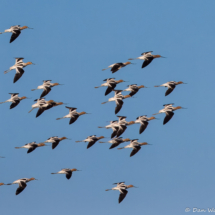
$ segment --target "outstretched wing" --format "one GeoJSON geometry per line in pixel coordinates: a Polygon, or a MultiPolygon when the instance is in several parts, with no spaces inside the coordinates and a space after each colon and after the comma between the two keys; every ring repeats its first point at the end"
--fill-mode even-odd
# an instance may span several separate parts
{"type": "Polygon", "coordinates": [[[128,127],[124,125],[120,125],[117,133],[117,137],[118,137],[122,134],[124,133],[124,132],[127,128],[128,127]]]}
{"type": "Polygon", "coordinates": [[[116,84],[114,83],[109,83],[109,85],[105,93],[105,96],[109,94],[111,91],[112,93],[112,89],[113,91],[116,86],[116,84]]]}
{"type": "Polygon", "coordinates": [[[51,91],[51,87],[45,87],[45,88],[40,97],[41,98],[45,96],[51,91]]]}
{"type": "Polygon", "coordinates": [[[96,143],[97,139],[90,141],[87,146],[87,149],[94,145],[96,143]]]}
{"type": "Polygon", "coordinates": [[[143,61],[142,68],[143,68],[147,66],[151,63],[154,58],[152,57],[147,57],[144,62],[143,61]]]}
{"type": "Polygon", "coordinates": [[[73,123],[78,119],[79,115],[73,115],[70,120],[69,124],[72,124],[73,123]]]}
{"type": "Polygon", "coordinates": [[[72,171],[68,171],[66,174],[66,178],[69,179],[70,179],[72,175],[72,171]]]}
{"type": "Polygon", "coordinates": [[[112,68],[111,70],[113,74],[114,73],[117,72],[120,68],[121,67],[124,65],[121,63],[116,63],[112,68]]]}
{"type": "Polygon", "coordinates": [[[119,190],[121,191],[119,197],[119,201],[118,199],[119,203],[123,201],[123,200],[126,196],[128,192],[128,191],[124,189],[125,190],[119,190]]]}
{"type": "Polygon", "coordinates": [[[147,120],[146,122],[145,120],[143,123],[142,122],[139,130],[139,134],[140,134],[147,128],[148,124],[147,120]]]}
{"type": "Polygon", "coordinates": [[[46,109],[47,108],[39,108],[39,109],[36,115],[36,118],[40,116],[46,109]]]}
{"type": "Polygon", "coordinates": [[[140,146],[135,146],[130,155],[130,157],[131,157],[137,153],[141,148],[140,146]]]}
{"type": "Polygon", "coordinates": [[[169,95],[175,88],[175,85],[170,85],[170,88],[168,88],[165,94],[165,96],[169,95]]]}
{"type": "Polygon", "coordinates": [[[20,193],[26,188],[27,184],[26,183],[21,181],[19,184],[19,186],[16,191],[16,195],[18,195],[20,193]]]}
{"type": "Polygon", "coordinates": [[[10,109],[11,109],[17,106],[20,102],[20,100],[14,100],[12,104],[10,105],[10,109]]]}
{"type": "Polygon", "coordinates": [[[136,94],[139,90],[140,89],[132,89],[131,93],[128,95],[132,96],[136,94]]]}
{"type": "Polygon", "coordinates": [[[28,153],[29,153],[35,150],[37,147],[35,144],[34,146],[30,147],[27,152],[28,153]]]}
{"type": "Polygon", "coordinates": [[[24,73],[24,70],[22,68],[18,67],[16,68],[16,72],[13,82],[14,83],[20,79],[24,73]]]}
{"type": "Polygon", "coordinates": [[[61,141],[59,140],[55,140],[52,144],[52,149],[55,149],[59,143],[61,141]]]}
{"type": "Polygon", "coordinates": [[[117,99],[116,101],[116,105],[117,105],[115,109],[115,114],[117,114],[121,109],[124,102],[120,99],[117,99]]]}
{"type": "Polygon", "coordinates": [[[173,117],[174,113],[175,112],[169,111],[166,112],[166,117],[164,119],[163,124],[165,124],[173,117]]]}
{"type": "Polygon", "coordinates": [[[10,39],[10,43],[11,43],[20,35],[21,31],[19,30],[13,30],[13,31],[12,35],[10,39]]]}
{"type": "Polygon", "coordinates": [[[113,133],[111,134],[111,138],[114,138],[117,134],[119,127],[113,127],[113,133]]]}

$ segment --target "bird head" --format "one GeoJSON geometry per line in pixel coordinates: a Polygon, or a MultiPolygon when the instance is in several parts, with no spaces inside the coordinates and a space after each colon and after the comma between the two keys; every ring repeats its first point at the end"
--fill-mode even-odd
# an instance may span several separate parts
{"type": "Polygon", "coordinates": [[[127,138],[122,140],[125,142],[131,141],[129,140],[131,139],[127,138]]]}
{"type": "Polygon", "coordinates": [[[0,183],[0,186],[4,185],[4,183],[0,183]]]}
{"type": "Polygon", "coordinates": [[[133,121],[131,121],[127,123],[127,125],[131,125],[136,123],[133,121]]]}
{"type": "Polygon", "coordinates": [[[36,180],[37,180],[39,179],[31,178],[30,177],[29,181],[36,180]]]}
{"type": "Polygon", "coordinates": [[[149,121],[157,118],[153,117],[151,117],[147,119],[149,120],[149,121]]]}
{"type": "Polygon", "coordinates": [[[59,83],[53,83],[53,86],[55,86],[59,85],[59,83]]]}
{"type": "Polygon", "coordinates": [[[25,66],[35,64],[31,62],[28,62],[24,64],[27,65],[25,66]]]}
{"type": "Polygon", "coordinates": [[[102,139],[106,137],[103,136],[99,136],[101,137],[98,137],[98,139],[102,139]]]}
{"type": "Polygon", "coordinates": [[[61,137],[63,138],[59,138],[60,140],[69,139],[66,137],[61,137]]]}
{"type": "Polygon", "coordinates": [[[21,100],[26,99],[28,98],[24,96],[19,99],[21,100]]]}
{"type": "Polygon", "coordinates": [[[132,96],[129,95],[125,95],[124,98],[130,98],[132,96]]]}
{"type": "Polygon", "coordinates": [[[74,169],[69,169],[73,172],[74,171],[80,171],[82,170],[77,170],[75,167],[74,169]]]}
{"type": "Polygon", "coordinates": [[[44,143],[40,143],[39,142],[38,147],[46,146],[44,143]]]}
{"type": "Polygon", "coordinates": [[[80,112],[79,115],[80,117],[80,115],[89,114],[85,112],[80,112]]]}
{"type": "Polygon", "coordinates": [[[140,89],[141,88],[146,88],[144,87],[146,86],[142,85],[137,87],[140,89]]]}
{"type": "Polygon", "coordinates": [[[131,187],[136,188],[135,186],[131,185],[127,185],[127,188],[133,188],[131,187]]]}
{"type": "Polygon", "coordinates": [[[131,62],[127,61],[129,62],[126,62],[123,64],[127,65],[131,64],[131,62]]]}
{"type": "Polygon", "coordinates": [[[142,142],[144,143],[140,143],[140,145],[148,145],[148,143],[146,142],[142,142]]]}
{"type": "Polygon", "coordinates": [[[125,82],[121,79],[117,81],[115,82],[118,83],[125,82]]]}

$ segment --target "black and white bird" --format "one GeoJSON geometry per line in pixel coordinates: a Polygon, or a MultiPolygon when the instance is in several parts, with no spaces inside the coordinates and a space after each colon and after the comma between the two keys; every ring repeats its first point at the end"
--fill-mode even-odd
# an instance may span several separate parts
{"type": "Polygon", "coordinates": [[[28,99],[28,98],[24,96],[22,97],[18,97],[19,93],[9,93],[11,96],[11,98],[3,102],[0,102],[0,104],[2,104],[7,102],[11,102],[13,104],[10,105],[10,109],[11,109],[17,106],[20,102],[21,101],[24,99],[28,99]]]}
{"type": "Polygon", "coordinates": [[[41,98],[45,96],[51,91],[52,87],[60,85],[61,85],[63,84],[55,83],[51,83],[51,80],[44,80],[42,85],[39,86],[35,89],[30,90],[33,91],[40,89],[43,89],[43,91],[40,97],[41,98]]]}
{"type": "Polygon", "coordinates": [[[17,149],[24,148],[28,149],[27,153],[31,153],[33,151],[37,148],[40,147],[45,146],[47,146],[43,143],[36,144],[36,142],[32,142],[28,143],[23,146],[19,147],[14,147],[17,149]]]}
{"type": "Polygon", "coordinates": [[[180,109],[186,109],[180,106],[175,107],[171,106],[174,104],[172,103],[170,104],[166,104],[162,105],[165,107],[163,109],[158,112],[158,113],[152,115],[156,115],[161,113],[165,113],[166,115],[166,117],[164,119],[163,124],[165,124],[173,117],[174,113],[173,111],[180,109]]]}
{"type": "Polygon", "coordinates": [[[14,83],[20,79],[24,73],[24,69],[22,69],[28,65],[32,65],[34,63],[30,62],[24,63],[23,60],[25,58],[14,58],[16,59],[15,64],[16,65],[14,65],[4,72],[4,74],[5,74],[15,69],[16,71],[16,72],[13,82],[14,83]]]}
{"type": "Polygon", "coordinates": [[[101,70],[103,71],[107,69],[111,68],[111,72],[114,73],[116,72],[127,65],[131,64],[131,62],[127,62],[123,63],[119,62],[121,63],[115,63],[111,65],[104,69],[101,70]]]}
{"type": "Polygon", "coordinates": [[[121,182],[117,183],[114,183],[114,185],[116,184],[117,186],[113,188],[104,190],[106,191],[113,190],[118,190],[120,193],[118,201],[120,204],[126,196],[128,192],[127,189],[130,188],[134,187],[136,188],[135,186],[131,185],[127,185],[123,184],[126,182],[121,182]]]}
{"type": "Polygon", "coordinates": [[[134,58],[130,58],[127,60],[133,60],[137,59],[144,60],[143,65],[142,63],[142,68],[146,67],[147,66],[151,63],[153,59],[163,57],[161,58],[165,58],[160,55],[154,55],[150,54],[153,52],[152,51],[146,52],[142,53],[140,57],[134,58]]]}
{"type": "Polygon", "coordinates": [[[80,171],[82,170],[78,170],[74,168],[74,169],[65,168],[56,173],[50,173],[53,174],[66,174],[66,178],[69,179],[71,178],[73,172],[76,171],[80,171]]]}
{"type": "Polygon", "coordinates": [[[28,28],[29,29],[33,29],[31,28],[30,28],[27,26],[20,27],[20,25],[14,25],[16,26],[11,26],[10,28],[5,30],[5,31],[0,33],[1,34],[9,32],[13,33],[12,34],[12,35],[10,39],[10,43],[12,43],[21,33],[21,31],[28,28]]]}
{"type": "Polygon", "coordinates": [[[104,136],[96,137],[96,135],[90,135],[92,136],[88,136],[85,140],[81,141],[74,141],[77,142],[88,142],[87,149],[94,145],[97,141],[104,138],[104,136]]]}
{"type": "Polygon", "coordinates": [[[118,146],[122,143],[130,141],[130,139],[128,138],[124,139],[121,137],[116,137],[110,140],[111,141],[105,142],[99,141],[99,143],[111,143],[112,144],[109,149],[110,149],[114,148],[118,146]]]}
{"type": "Polygon", "coordinates": [[[120,80],[116,81],[115,78],[110,78],[102,80],[107,82],[104,83],[100,85],[102,86],[98,86],[94,88],[104,87],[107,87],[105,94],[105,96],[112,92],[115,88],[118,83],[126,82],[127,81],[120,80]]]}
{"type": "Polygon", "coordinates": [[[175,89],[176,85],[183,84],[187,84],[185,83],[184,83],[181,81],[178,82],[172,81],[165,83],[161,85],[157,85],[154,87],[167,87],[168,88],[165,94],[166,97],[168,95],[175,89]]]}
{"type": "Polygon", "coordinates": [[[132,152],[130,153],[130,157],[131,157],[137,153],[141,148],[142,145],[150,145],[146,142],[140,143],[137,141],[139,139],[135,139],[131,140],[129,145],[125,146],[126,147],[118,148],[118,149],[133,148],[132,152]]]}
{"type": "Polygon", "coordinates": [[[108,102],[114,101],[116,102],[115,113],[116,114],[120,111],[124,103],[123,100],[124,99],[131,97],[130,95],[125,95],[125,96],[121,94],[122,90],[113,90],[115,93],[114,97],[107,99],[109,100],[100,104],[104,104],[108,102]]]}
{"type": "Polygon", "coordinates": [[[147,127],[149,123],[147,122],[149,121],[157,118],[153,117],[149,117],[148,119],[147,115],[142,115],[144,116],[140,116],[136,118],[135,123],[140,123],[141,125],[140,126],[139,133],[140,135],[143,131],[144,133],[144,131],[147,127]]]}
{"type": "Polygon", "coordinates": [[[79,117],[80,116],[86,114],[90,114],[85,112],[80,112],[80,113],[75,110],[78,108],[70,107],[67,106],[65,107],[69,109],[69,114],[63,117],[55,119],[58,120],[65,118],[70,118],[69,124],[71,124],[75,122],[79,117]]]}
{"type": "Polygon", "coordinates": [[[27,186],[27,183],[34,180],[38,180],[34,178],[28,178],[30,179],[26,178],[21,178],[23,179],[19,179],[13,182],[14,183],[4,184],[7,185],[18,184],[19,186],[16,191],[16,195],[20,194],[27,186]]]}
{"type": "Polygon", "coordinates": [[[139,86],[136,85],[138,84],[131,84],[133,85],[129,85],[127,86],[129,87],[122,91],[128,91],[132,92],[128,95],[132,96],[136,94],[139,90],[139,89],[143,88],[147,88],[143,85],[139,86]]]}
{"type": "Polygon", "coordinates": [[[42,143],[52,143],[52,149],[55,149],[61,141],[66,139],[71,140],[69,138],[65,137],[59,138],[61,137],[55,136],[48,138],[47,140],[42,143]]]}

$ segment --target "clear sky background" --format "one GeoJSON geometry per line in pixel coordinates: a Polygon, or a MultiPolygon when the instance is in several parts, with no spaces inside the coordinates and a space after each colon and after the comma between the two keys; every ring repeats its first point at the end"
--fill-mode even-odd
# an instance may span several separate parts
{"type": "Polygon", "coordinates": [[[215,65],[214,61],[215,33],[214,27],[215,13],[214,14],[215,2],[211,0],[207,1],[194,0],[190,1],[145,1],[141,0],[79,1],[26,1],[2,0],[0,9],[1,32],[13,25],[26,25],[35,29],[23,30],[20,36],[9,45],[10,33],[0,35],[1,58],[0,89],[0,102],[10,98],[9,93],[19,93],[32,99],[22,101],[16,108],[9,110],[10,103],[0,105],[1,138],[0,155],[6,157],[0,160],[0,182],[9,183],[24,177],[34,177],[40,180],[28,183],[28,187],[19,196],[14,195],[18,185],[0,187],[1,214],[29,214],[33,215],[44,214],[74,214],[83,215],[88,214],[101,215],[118,214],[179,215],[184,214],[186,207],[210,208],[215,207],[214,134],[214,93],[215,65]],[[100,105],[114,94],[104,96],[105,88],[94,89],[110,76],[130,82],[117,85],[117,89],[125,89],[128,84],[142,84],[150,88],[140,90],[133,99],[126,99],[123,107],[118,115],[128,116],[127,121],[135,120],[138,116],[145,114],[149,117],[163,108],[163,104],[174,103],[189,109],[176,111],[171,121],[163,125],[164,114],[158,116],[159,120],[152,120],[145,132],[139,135],[139,124],[130,126],[122,136],[133,139],[138,138],[141,143],[145,141],[153,145],[143,147],[136,155],[130,158],[130,149],[120,150],[115,149],[109,150],[110,145],[96,143],[91,149],[86,149],[87,143],[75,143],[76,140],[82,140],[90,135],[105,136],[109,140],[112,131],[97,127],[107,125],[109,121],[118,119],[114,114],[115,102],[100,105]],[[56,122],[56,118],[69,114],[63,104],[46,112],[36,119],[36,110],[28,113],[34,101],[43,91],[30,91],[47,79],[64,84],[53,88],[46,98],[64,102],[73,107],[77,107],[79,112],[84,111],[93,114],[81,116],[72,126],[67,118],[56,122]],[[167,57],[154,60],[149,66],[141,70],[142,60],[136,60],[134,65],[128,65],[113,75],[110,70],[102,71],[102,69],[116,62],[126,62],[128,58],[137,57],[146,50],[167,57]],[[34,141],[41,142],[54,135],[73,139],[62,141],[54,151],[49,147],[41,147],[28,155],[26,149],[17,149],[13,148],[34,141]],[[14,57],[25,57],[24,62],[31,61],[36,64],[25,68],[25,73],[17,83],[13,84],[14,70],[5,75],[4,71],[14,64],[14,57]],[[130,189],[128,194],[122,203],[118,204],[119,191],[105,192],[105,189],[113,187],[112,183],[122,181],[139,187],[130,189]],[[165,97],[165,88],[154,88],[154,85],[159,85],[171,80],[189,83],[185,85],[179,85],[169,96],[165,97]],[[74,173],[71,179],[67,180],[64,175],[50,175],[62,168],[76,168],[82,170],[74,173]]]}

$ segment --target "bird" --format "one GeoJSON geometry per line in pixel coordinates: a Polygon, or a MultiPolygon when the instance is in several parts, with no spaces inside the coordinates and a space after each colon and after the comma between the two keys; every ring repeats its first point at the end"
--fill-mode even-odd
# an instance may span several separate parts
{"type": "Polygon", "coordinates": [[[9,32],[13,33],[12,34],[12,35],[10,39],[10,43],[12,43],[21,33],[21,31],[28,28],[29,29],[34,29],[27,26],[20,27],[20,25],[14,25],[16,26],[11,26],[10,28],[5,30],[5,31],[0,33],[1,34],[9,32]]]}
{"type": "Polygon", "coordinates": [[[125,116],[116,116],[118,117],[118,121],[114,120],[115,121],[110,121],[110,124],[104,127],[99,126],[98,128],[104,128],[109,129],[110,127],[113,131],[112,135],[111,133],[111,138],[116,137],[114,136],[118,137],[123,134],[125,130],[126,130],[128,125],[131,125],[135,123],[134,121],[127,122],[125,119],[128,117],[125,116]]]}
{"type": "Polygon", "coordinates": [[[144,116],[140,116],[136,118],[135,123],[140,123],[141,125],[140,124],[139,134],[140,134],[146,129],[148,125],[148,121],[155,119],[157,119],[155,117],[151,117],[147,118],[147,115],[142,115],[144,116]]]}
{"type": "Polygon", "coordinates": [[[150,54],[153,52],[151,51],[146,52],[142,53],[140,57],[134,58],[130,58],[127,60],[133,60],[137,59],[144,60],[143,65],[142,63],[142,68],[146,67],[147,66],[151,63],[153,59],[158,58],[162,58],[160,57],[164,58],[163,56],[159,55],[154,55],[150,54]]]}
{"type": "Polygon", "coordinates": [[[125,182],[119,182],[117,183],[113,183],[117,185],[117,186],[110,189],[106,189],[105,191],[114,190],[118,190],[120,193],[118,201],[120,204],[126,196],[128,192],[127,189],[129,188],[133,188],[131,187],[138,188],[133,185],[125,185],[125,182]]]}
{"type": "Polygon", "coordinates": [[[78,108],[70,107],[67,106],[65,107],[69,109],[69,114],[63,117],[55,119],[58,120],[65,118],[70,118],[69,124],[71,124],[75,122],[79,117],[80,116],[85,114],[89,114],[90,113],[82,112],[79,113],[75,110],[78,108]]]}
{"type": "Polygon", "coordinates": [[[114,101],[116,102],[115,113],[116,114],[121,110],[123,103],[124,105],[123,99],[125,99],[131,97],[130,95],[125,95],[125,96],[121,94],[122,90],[113,90],[115,93],[114,97],[107,99],[109,100],[100,104],[104,104],[108,102],[114,101]]]}
{"type": "Polygon", "coordinates": [[[0,104],[7,103],[5,102],[9,102],[13,103],[10,105],[10,109],[11,109],[17,106],[20,102],[21,101],[25,99],[29,99],[28,98],[24,96],[22,97],[18,97],[19,93],[9,93],[11,96],[11,98],[3,102],[0,102],[0,104]]]}
{"type": "Polygon", "coordinates": [[[157,113],[153,114],[154,115],[160,114],[161,113],[165,113],[166,115],[165,119],[164,117],[163,125],[165,124],[173,117],[174,113],[173,111],[180,109],[186,109],[180,106],[175,107],[171,106],[175,103],[170,103],[172,104],[166,104],[162,105],[165,107],[157,113]]]}
{"type": "Polygon", "coordinates": [[[58,136],[54,136],[49,138],[44,142],[42,143],[52,143],[52,149],[56,148],[57,146],[60,142],[61,141],[66,139],[71,140],[69,138],[65,137],[59,138],[58,136]]]}
{"type": "Polygon", "coordinates": [[[45,110],[52,109],[50,108],[57,106],[65,104],[62,102],[56,102],[52,100],[50,100],[48,101],[44,104],[45,103],[40,103],[39,105],[39,109],[36,115],[36,118],[40,116],[45,110]]]}
{"type": "Polygon", "coordinates": [[[96,137],[96,135],[90,135],[92,136],[88,136],[85,140],[81,141],[75,141],[78,142],[88,142],[87,149],[94,145],[97,141],[104,138],[104,136],[96,137]]]}
{"type": "Polygon", "coordinates": [[[128,85],[128,88],[122,91],[130,91],[132,92],[128,95],[132,96],[136,94],[139,90],[139,89],[144,88],[148,88],[143,85],[139,86],[136,85],[138,84],[131,84],[133,85],[128,85]]]}
{"type": "Polygon", "coordinates": [[[116,72],[127,65],[131,64],[131,62],[127,62],[123,63],[119,62],[121,63],[115,63],[111,65],[104,69],[101,70],[103,71],[107,69],[111,68],[111,72],[114,73],[116,72]]]}
{"type": "MultiPolygon", "coordinates": [[[[41,99],[36,99],[34,100],[36,103],[32,105],[32,109],[27,113],[30,113],[33,109],[38,108],[41,106],[39,105],[45,104],[48,102],[44,99],[46,98],[39,98],[41,99]]],[[[51,101],[53,101],[52,99],[51,101]]]]}
{"type": "Polygon", "coordinates": [[[74,168],[74,169],[65,168],[60,171],[56,173],[50,173],[53,174],[66,174],[66,178],[69,180],[71,178],[72,174],[72,172],[76,171],[80,171],[82,170],[78,170],[74,168]]]}
{"type": "Polygon", "coordinates": [[[150,145],[146,142],[140,143],[136,141],[139,139],[134,139],[132,140],[131,140],[129,145],[125,146],[126,147],[119,148],[117,149],[132,148],[133,148],[132,152],[130,153],[130,157],[131,157],[137,153],[141,148],[142,145],[150,145]]]}
{"type": "Polygon", "coordinates": [[[36,144],[36,142],[31,142],[29,143],[28,143],[23,146],[19,147],[14,147],[17,149],[23,148],[27,148],[28,149],[27,153],[32,153],[30,152],[34,151],[37,147],[48,146],[43,143],[36,144]]]}
{"type": "Polygon", "coordinates": [[[104,83],[100,85],[102,86],[98,86],[94,88],[104,87],[107,86],[106,93],[105,91],[105,96],[112,92],[115,88],[118,83],[127,82],[123,80],[120,80],[116,81],[115,78],[110,78],[102,80],[107,82],[104,83]]]}
{"type": "Polygon", "coordinates": [[[23,179],[19,179],[15,181],[12,183],[7,184],[5,185],[19,184],[19,186],[16,191],[16,195],[20,194],[27,186],[27,183],[34,180],[39,180],[34,178],[28,178],[30,179],[26,178],[21,178],[23,179]]]}
{"type": "Polygon", "coordinates": [[[51,80],[44,80],[42,85],[39,86],[35,89],[30,90],[33,91],[34,91],[38,89],[43,89],[43,91],[40,97],[41,98],[45,96],[50,92],[52,87],[60,85],[61,85],[63,84],[55,83],[51,83],[51,80]]]}
{"type": "Polygon", "coordinates": [[[14,78],[13,83],[17,82],[22,76],[24,73],[24,72],[23,68],[27,66],[28,65],[35,65],[34,63],[30,62],[24,63],[23,60],[25,58],[21,58],[22,57],[18,58],[14,58],[16,59],[15,61],[15,65],[13,65],[13,66],[9,68],[9,70],[4,71],[4,75],[5,74],[9,72],[14,69],[16,70],[16,73],[14,78]]]}
{"type": "MultiPolygon", "coordinates": [[[[121,143],[130,141],[130,139],[129,138],[123,139],[121,138],[123,137],[116,137],[107,142],[112,144],[109,149],[115,148],[116,147],[120,145],[121,143]]],[[[107,143],[105,142],[99,141],[99,143],[107,143]]]]}
{"type": "Polygon", "coordinates": [[[182,82],[182,81],[177,82],[173,81],[170,81],[161,85],[157,85],[154,87],[167,87],[168,88],[165,94],[166,97],[168,95],[175,89],[176,85],[183,84],[187,84],[182,82]]]}

